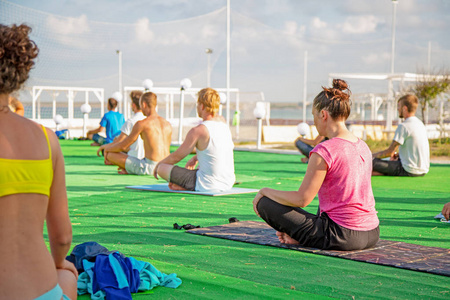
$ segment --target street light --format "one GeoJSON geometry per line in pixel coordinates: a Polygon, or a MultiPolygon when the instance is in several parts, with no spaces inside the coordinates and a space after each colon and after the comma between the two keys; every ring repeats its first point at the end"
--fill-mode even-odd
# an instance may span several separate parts
{"type": "Polygon", "coordinates": [[[120,50],[116,50],[117,55],[118,53],[119,61],[119,92],[122,93],[123,82],[122,75],[122,51],[120,50]]]}
{"type": "Polygon", "coordinates": [[[220,100],[219,111],[219,115],[222,115],[223,105],[226,104],[227,100],[227,97],[225,93],[220,92],[219,94],[220,100]]]}
{"type": "Polygon", "coordinates": [[[53,119],[56,125],[56,132],[58,129],[59,125],[63,123],[64,119],[62,115],[58,114],[56,114],[53,119]]]}
{"type": "Polygon", "coordinates": [[[262,120],[265,116],[266,114],[265,103],[263,102],[258,102],[257,101],[256,106],[253,112],[254,116],[257,120],[257,149],[261,149],[262,129],[262,120]]]}
{"type": "Polygon", "coordinates": [[[395,36],[396,18],[396,10],[398,2],[397,0],[392,0],[393,8],[392,30],[392,36],[391,55],[391,73],[394,73],[394,68],[395,50],[395,36]]]}
{"type": "Polygon", "coordinates": [[[112,98],[116,100],[120,103],[123,99],[123,96],[121,92],[117,91],[115,92],[111,95],[111,99],[112,98]]]}
{"type": "Polygon", "coordinates": [[[207,48],[206,47],[205,52],[207,55],[207,87],[211,87],[211,54],[213,53],[213,49],[209,48],[207,48]]]}
{"type": "Polygon", "coordinates": [[[192,83],[190,79],[189,78],[185,78],[181,80],[180,84],[181,88],[180,97],[180,111],[179,120],[178,139],[178,144],[180,144],[181,146],[182,140],[183,121],[184,107],[184,91],[188,89],[192,86],[192,83]]]}
{"type": "Polygon", "coordinates": [[[302,137],[304,137],[310,132],[310,128],[308,124],[304,122],[297,124],[297,129],[299,133],[302,137]]]}
{"type": "Polygon", "coordinates": [[[81,105],[80,109],[83,114],[83,137],[86,137],[87,123],[88,115],[91,111],[92,110],[91,106],[87,103],[81,105]]]}
{"type": "Polygon", "coordinates": [[[145,92],[150,91],[153,87],[153,81],[149,79],[145,79],[142,84],[142,85],[144,88],[145,92]]]}

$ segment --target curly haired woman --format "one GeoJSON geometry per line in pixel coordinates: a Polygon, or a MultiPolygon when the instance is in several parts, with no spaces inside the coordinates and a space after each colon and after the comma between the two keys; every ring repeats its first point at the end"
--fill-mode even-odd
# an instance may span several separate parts
{"type": "Polygon", "coordinates": [[[0,202],[0,240],[2,244],[0,248],[0,299],[69,299],[76,299],[77,270],[73,264],[65,260],[72,238],[72,230],[68,212],[68,204],[65,181],[64,159],[57,138],[52,131],[11,111],[8,105],[10,94],[19,89],[26,80],[38,54],[38,49],[34,42],[29,39],[30,27],[23,25],[4,26],[0,24],[0,202]],[[48,250],[43,237],[44,222],[46,222],[51,253],[48,250]]]}

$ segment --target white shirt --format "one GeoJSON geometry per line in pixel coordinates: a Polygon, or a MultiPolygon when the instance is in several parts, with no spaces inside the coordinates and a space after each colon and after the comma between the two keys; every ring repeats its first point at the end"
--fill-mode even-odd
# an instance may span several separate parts
{"type": "Polygon", "coordinates": [[[427,136],[427,130],[423,123],[417,117],[413,116],[406,119],[403,123],[399,124],[395,133],[394,140],[400,144],[399,149],[399,157],[403,167],[408,173],[415,174],[424,174],[428,173],[430,165],[430,157],[429,142],[427,136]]]}
{"type": "Polygon", "coordinates": [[[233,152],[234,146],[229,128],[226,123],[214,121],[204,121],[202,124],[206,127],[209,132],[210,137],[208,145],[203,151],[197,150],[197,157],[199,165],[197,174],[196,187],[196,191],[225,191],[231,189],[235,183],[234,162],[234,156],[233,152]]]}
{"type": "MultiPolygon", "coordinates": [[[[139,136],[137,140],[130,146],[130,150],[128,151],[128,155],[131,156],[136,157],[139,159],[143,159],[145,156],[145,151],[143,141],[141,137],[139,136]]],[[[137,112],[134,116],[127,120],[124,124],[121,129],[121,133],[122,132],[128,136],[129,136],[135,123],[146,118],[143,114],[142,112],[137,112]]]]}

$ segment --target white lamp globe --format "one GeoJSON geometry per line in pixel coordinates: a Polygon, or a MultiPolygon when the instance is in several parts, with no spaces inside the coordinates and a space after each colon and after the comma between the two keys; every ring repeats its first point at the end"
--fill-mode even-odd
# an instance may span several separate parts
{"type": "Polygon", "coordinates": [[[62,124],[64,120],[63,116],[59,114],[56,114],[53,119],[56,125],[62,124]]]}
{"type": "Polygon", "coordinates": [[[254,117],[257,119],[261,119],[265,117],[266,112],[264,106],[256,106],[256,107],[253,111],[254,117]]]}
{"type": "Polygon", "coordinates": [[[118,91],[114,92],[111,96],[111,98],[113,98],[119,102],[121,102],[123,98],[122,94],[118,91]]]}
{"type": "Polygon", "coordinates": [[[299,133],[301,136],[305,136],[310,132],[310,128],[308,124],[304,122],[297,124],[297,129],[299,133]]]}
{"type": "Polygon", "coordinates": [[[90,105],[88,103],[84,103],[86,104],[81,105],[80,109],[83,114],[88,114],[90,113],[92,109],[90,105]]]}
{"type": "Polygon", "coordinates": [[[227,95],[225,93],[221,92],[222,93],[219,93],[220,100],[220,104],[226,104],[227,100],[227,95]]]}
{"type": "Polygon", "coordinates": [[[185,78],[183,79],[182,79],[180,83],[181,87],[181,88],[185,90],[190,88],[192,85],[192,83],[190,79],[189,78],[185,78]]]}
{"type": "Polygon", "coordinates": [[[150,90],[153,88],[153,84],[154,85],[152,80],[150,79],[145,79],[142,84],[145,90],[150,90]]]}

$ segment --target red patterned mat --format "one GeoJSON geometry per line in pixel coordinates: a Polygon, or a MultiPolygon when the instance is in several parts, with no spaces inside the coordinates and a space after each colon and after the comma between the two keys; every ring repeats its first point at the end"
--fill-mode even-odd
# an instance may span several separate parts
{"type": "Polygon", "coordinates": [[[399,268],[436,274],[446,276],[450,276],[450,249],[423,246],[401,242],[382,240],[379,241],[374,248],[364,250],[350,251],[345,251],[323,250],[293,245],[281,244],[275,234],[275,230],[263,222],[246,221],[244,222],[237,222],[224,225],[192,229],[185,232],[189,233],[249,243],[290,249],[305,252],[348,259],[358,261],[395,267],[399,268]]]}

